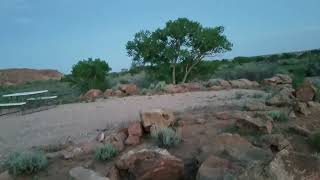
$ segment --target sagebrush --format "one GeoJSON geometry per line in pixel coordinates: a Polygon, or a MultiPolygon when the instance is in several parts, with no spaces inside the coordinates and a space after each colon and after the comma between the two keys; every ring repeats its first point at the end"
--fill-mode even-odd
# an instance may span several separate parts
{"type": "Polygon", "coordinates": [[[160,147],[165,147],[167,148],[175,146],[181,143],[182,141],[181,137],[171,128],[161,128],[154,130],[151,134],[152,138],[156,140],[156,141],[160,147]]]}
{"type": "Polygon", "coordinates": [[[95,156],[96,160],[98,160],[103,161],[108,160],[114,157],[118,154],[118,151],[112,144],[108,143],[103,145],[102,145],[98,147],[97,148],[95,152],[95,156]]]}
{"type": "Polygon", "coordinates": [[[19,175],[28,174],[32,174],[40,171],[44,169],[48,166],[48,162],[46,156],[41,152],[16,152],[11,154],[10,154],[6,162],[5,163],[5,167],[8,169],[9,173],[15,176],[19,175]]]}
{"type": "Polygon", "coordinates": [[[283,111],[272,111],[267,114],[274,120],[280,122],[287,122],[289,120],[288,113],[283,111]]]}

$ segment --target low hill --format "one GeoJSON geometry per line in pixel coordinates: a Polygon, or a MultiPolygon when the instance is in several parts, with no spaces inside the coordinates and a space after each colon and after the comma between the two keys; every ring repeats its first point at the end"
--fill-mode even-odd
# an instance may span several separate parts
{"type": "Polygon", "coordinates": [[[4,69],[0,70],[0,85],[14,85],[21,84],[27,82],[37,81],[46,80],[60,80],[63,76],[63,74],[56,70],[46,69],[41,70],[33,69],[29,69],[23,68],[21,69],[4,69]]]}

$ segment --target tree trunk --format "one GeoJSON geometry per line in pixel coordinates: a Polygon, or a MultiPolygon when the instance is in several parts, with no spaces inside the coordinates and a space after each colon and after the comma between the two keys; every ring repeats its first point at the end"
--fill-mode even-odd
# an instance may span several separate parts
{"type": "Polygon", "coordinates": [[[176,69],[175,65],[173,65],[172,72],[172,83],[175,84],[176,84],[176,71],[175,73],[176,69]]]}
{"type": "Polygon", "coordinates": [[[189,74],[194,67],[201,61],[199,60],[197,61],[188,68],[188,64],[186,67],[186,68],[183,80],[182,79],[182,83],[185,83],[189,74]]]}
{"type": "Polygon", "coordinates": [[[182,83],[185,83],[190,72],[191,71],[187,70],[186,71],[183,78],[182,83]]]}

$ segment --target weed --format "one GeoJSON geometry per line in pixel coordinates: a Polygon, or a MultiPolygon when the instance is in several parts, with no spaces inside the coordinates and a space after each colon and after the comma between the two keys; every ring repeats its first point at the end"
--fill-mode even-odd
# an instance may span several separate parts
{"type": "Polygon", "coordinates": [[[96,151],[95,152],[95,156],[96,160],[98,160],[103,161],[108,160],[114,157],[118,154],[118,151],[112,144],[108,143],[106,144],[105,144],[101,146],[97,147],[96,151]]]}
{"type": "Polygon", "coordinates": [[[160,147],[164,147],[168,148],[174,146],[175,146],[181,143],[182,141],[181,137],[171,128],[160,128],[160,129],[153,130],[151,135],[153,139],[155,139],[160,147]]]}
{"type": "Polygon", "coordinates": [[[282,111],[271,111],[268,113],[268,117],[269,116],[274,120],[280,122],[287,122],[289,119],[288,114],[286,112],[282,111]]]}
{"type": "Polygon", "coordinates": [[[40,152],[17,152],[10,154],[9,157],[5,163],[5,167],[9,170],[9,173],[15,176],[25,174],[32,174],[42,170],[46,168],[48,164],[48,162],[44,154],[40,152]]]}

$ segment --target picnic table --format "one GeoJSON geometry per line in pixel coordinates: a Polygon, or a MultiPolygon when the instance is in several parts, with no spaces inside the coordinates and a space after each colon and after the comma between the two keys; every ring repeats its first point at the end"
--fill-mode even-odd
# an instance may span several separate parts
{"type": "MultiPolygon", "coordinates": [[[[22,112],[23,108],[26,106],[30,108],[32,105],[37,104],[32,102],[36,102],[45,101],[48,106],[48,100],[56,99],[58,97],[56,96],[41,96],[39,97],[39,95],[41,95],[48,92],[48,90],[42,90],[38,91],[23,92],[8,94],[2,95],[3,98],[10,98],[10,102],[8,103],[4,103],[0,104],[0,110],[2,110],[4,108],[10,108],[14,107],[22,112]],[[38,96],[38,97],[31,97],[33,96],[38,96]]],[[[0,111],[1,112],[0,115],[3,113],[0,111]]]]}

